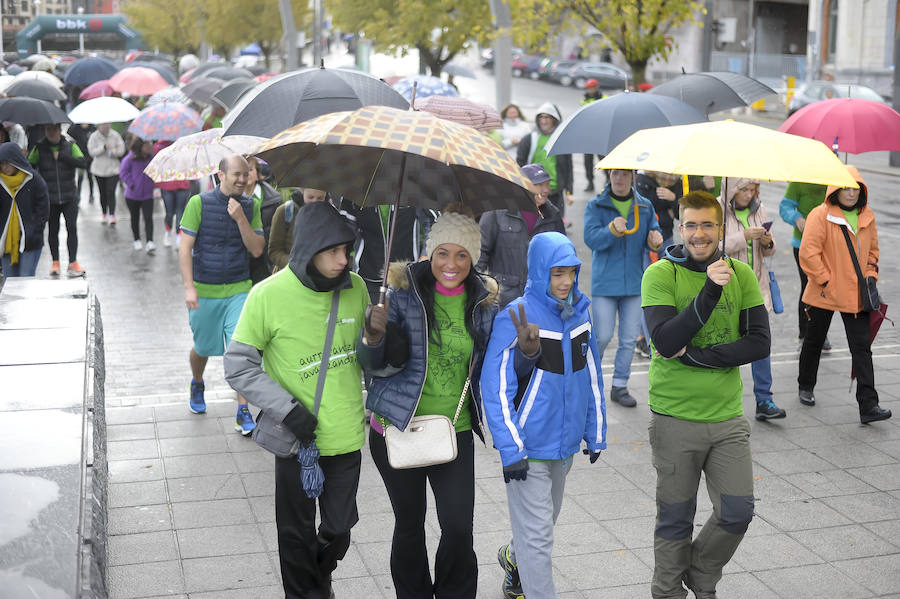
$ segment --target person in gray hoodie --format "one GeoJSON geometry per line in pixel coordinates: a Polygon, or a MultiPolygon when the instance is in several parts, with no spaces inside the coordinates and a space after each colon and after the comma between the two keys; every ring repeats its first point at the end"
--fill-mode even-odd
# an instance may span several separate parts
{"type": "Polygon", "coordinates": [[[517,163],[521,166],[536,163],[542,165],[550,177],[550,192],[548,199],[559,211],[564,219],[566,205],[574,203],[573,192],[573,175],[571,154],[548,156],[545,150],[545,146],[562,119],[561,112],[554,104],[547,102],[539,106],[535,121],[538,129],[520,140],[517,150],[517,163]]]}

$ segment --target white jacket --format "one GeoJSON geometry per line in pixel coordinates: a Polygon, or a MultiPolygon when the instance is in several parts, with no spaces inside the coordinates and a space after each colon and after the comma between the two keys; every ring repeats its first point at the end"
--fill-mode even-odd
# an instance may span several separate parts
{"type": "Polygon", "coordinates": [[[90,169],[91,174],[100,177],[109,177],[119,174],[120,164],[120,159],[126,152],[124,141],[118,132],[110,128],[109,134],[105,136],[98,130],[92,133],[88,140],[88,152],[93,159],[90,169]],[[109,152],[106,148],[107,144],[112,148],[109,152]]]}

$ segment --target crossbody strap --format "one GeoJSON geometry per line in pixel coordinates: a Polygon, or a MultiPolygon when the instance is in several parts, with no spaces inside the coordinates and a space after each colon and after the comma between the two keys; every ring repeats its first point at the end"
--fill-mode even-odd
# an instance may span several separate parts
{"type": "Polygon", "coordinates": [[[473,347],[473,355],[470,364],[465,384],[452,422],[455,427],[469,390],[475,362],[475,358],[474,354],[476,350],[473,347]]]}
{"type": "Polygon", "coordinates": [[[861,296],[864,292],[862,291],[867,288],[865,278],[861,270],[857,255],[848,231],[848,227],[845,225],[840,225],[843,234],[851,257],[858,280],[858,284],[861,296]]]}
{"type": "Polygon", "coordinates": [[[340,289],[333,291],[333,294],[326,335],[322,355],[315,394],[314,405],[314,415],[317,416],[321,402],[326,376],[326,372],[329,366],[331,349],[335,330],[338,313],[339,299],[340,289]]]}

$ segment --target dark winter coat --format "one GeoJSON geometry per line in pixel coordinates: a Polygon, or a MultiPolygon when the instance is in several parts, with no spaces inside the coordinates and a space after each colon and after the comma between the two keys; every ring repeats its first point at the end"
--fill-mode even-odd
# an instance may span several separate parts
{"type": "Polygon", "coordinates": [[[72,152],[73,144],[63,136],[57,144],[52,144],[44,137],[34,146],[37,153],[37,169],[46,183],[51,204],[62,204],[78,200],[75,178],[75,169],[80,168],[86,168],[87,164],[84,157],[76,158],[72,152]],[[52,147],[58,146],[58,158],[54,158],[52,147]]]}
{"type": "MultiPolygon", "coordinates": [[[[47,186],[43,179],[28,162],[18,145],[12,142],[0,143],[0,162],[7,162],[26,173],[26,178],[15,194],[15,201],[19,216],[20,232],[20,251],[29,251],[41,249],[44,241],[43,234],[49,213],[49,200],[47,186]]],[[[0,254],[5,246],[13,199],[5,184],[0,179],[0,254]]]]}
{"type": "MultiPolygon", "coordinates": [[[[268,248],[272,222],[275,211],[283,204],[281,194],[270,185],[264,182],[259,183],[261,189],[262,195],[260,207],[260,215],[263,227],[265,242],[265,247],[268,248]]],[[[250,257],[250,262],[251,280],[255,284],[262,280],[271,274],[273,270],[273,264],[268,255],[268,251],[264,251],[258,258],[250,257]]]]}

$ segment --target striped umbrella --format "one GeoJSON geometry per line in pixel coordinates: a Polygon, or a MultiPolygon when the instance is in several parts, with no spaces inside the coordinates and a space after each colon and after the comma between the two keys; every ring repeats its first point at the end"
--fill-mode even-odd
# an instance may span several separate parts
{"type": "Polygon", "coordinates": [[[415,99],[415,109],[425,111],[447,120],[472,127],[480,131],[489,131],[502,128],[503,124],[499,114],[496,109],[488,105],[476,103],[464,98],[432,95],[422,99],[415,99]]]}

